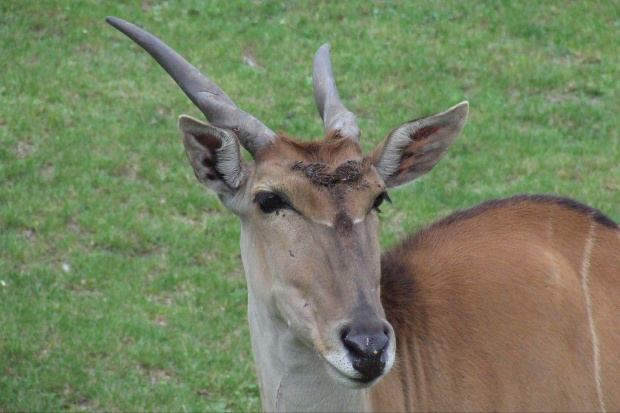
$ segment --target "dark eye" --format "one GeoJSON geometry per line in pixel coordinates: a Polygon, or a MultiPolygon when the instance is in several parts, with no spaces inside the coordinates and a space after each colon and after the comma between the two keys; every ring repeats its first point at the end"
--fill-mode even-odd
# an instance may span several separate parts
{"type": "Polygon", "coordinates": [[[269,192],[262,192],[255,195],[254,202],[258,204],[262,212],[267,213],[271,213],[279,209],[284,208],[289,206],[279,195],[269,192]]]}
{"type": "Polygon", "coordinates": [[[379,213],[381,212],[379,208],[380,205],[386,200],[391,203],[391,200],[388,195],[387,192],[383,192],[376,198],[373,204],[373,208],[377,210],[379,213]]]}

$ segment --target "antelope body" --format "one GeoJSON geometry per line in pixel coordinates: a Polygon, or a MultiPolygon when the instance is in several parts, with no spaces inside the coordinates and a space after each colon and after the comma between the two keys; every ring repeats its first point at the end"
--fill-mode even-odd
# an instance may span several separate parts
{"type": "Polygon", "coordinates": [[[485,203],[470,210],[457,212],[410,237],[381,256],[379,248],[379,205],[388,198],[386,189],[407,183],[430,170],[443,156],[465,123],[469,106],[466,101],[440,114],[399,125],[370,154],[362,155],[355,116],[343,106],[336,89],[327,46],[320,47],[315,57],[313,76],[317,106],[324,121],[326,136],[322,141],[302,142],[274,132],[240,109],[215,84],[157,38],[120,19],[108,18],[108,22],[138,43],[156,59],[208,118],[209,124],[182,115],[178,121],[184,145],[195,174],[241,221],[241,251],[248,284],[248,314],[252,345],[263,405],[265,411],[403,411],[408,410],[509,411],[589,411],[620,410],[620,227],[597,210],[568,199],[526,195],[485,203]],[[248,164],[240,154],[240,143],[255,159],[248,164]]]}

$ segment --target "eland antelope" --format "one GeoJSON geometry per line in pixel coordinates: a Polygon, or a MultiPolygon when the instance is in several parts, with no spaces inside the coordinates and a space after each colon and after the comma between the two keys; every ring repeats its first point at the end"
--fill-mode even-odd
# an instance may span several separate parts
{"type": "Polygon", "coordinates": [[[240,110],[219,87],[156,37],[123,20],[108,17],[107,21],[150,53],[205,115],[209,124],[184,115],[179,118],[179,127],[188,159],[199,181],[219,196],[221,202],[241,220],[241,254],[248,285],[248,314],[253,354],[265,411],[410,411],[414,410],[503,411],[571,411],[620,410],[620,231],[618,225],[597,210],[569,199],[538,195],[524,195],[484,203],[469,210],[457,212],[416,233],[382,255],[379,246],[379,205],[388,199],[387,189],[408,183],[432,169],[459,134],[468,116],[468,102],[463,102],[439,114],[398,125],[371,153],[363,154],[358,140],[361,135],[354,115],[341,103],[333,77],[328,44],[318,49],[314,61],[313,75],[316,103],[327,133],[322,141],[303,142],[269,129],[253,116],[240,110]],[[248,163],[240,152],[240,144],[254,157],[248,163]]]}

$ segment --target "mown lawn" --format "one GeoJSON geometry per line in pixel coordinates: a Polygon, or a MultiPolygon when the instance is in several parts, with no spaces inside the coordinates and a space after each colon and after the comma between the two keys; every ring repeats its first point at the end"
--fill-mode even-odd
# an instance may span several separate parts
{"type": "Polygon", "coordinates": [[[618,50],[620,39],[620,5],[617,1],[571,2],[562,0],[489,2],[431,1],[290,1],[5,1],[0,2],[0,411],[78,410],[131,411],[259,410],[260,402],[253,369],[245,316],[246,290],[238,248],[239,226],[234,216],[195,181],[176,130],[176,117],[183,112],[201,118],[200,113],[147,54],[103,21],[108,14],[130,20],[159,36],[211,76],[240,106],[272,127],[305,138],[320,138],[322,129],[312,98],[311,65],[314,50],[324,42],[332,43],[334,68],[343,100],[359,117],[365,149],[371,149],[395,125],[415,117],[438,112],[462,100],[471,101],[470,119],[462,135],[439,166],[419,182],[391,193],[394,204],[385,208],[382,240],[387,246],[406,233],[449,212],[488,199],[526,192],[554,193],[584,201],[620,220],[620,84],[618,50]]]}

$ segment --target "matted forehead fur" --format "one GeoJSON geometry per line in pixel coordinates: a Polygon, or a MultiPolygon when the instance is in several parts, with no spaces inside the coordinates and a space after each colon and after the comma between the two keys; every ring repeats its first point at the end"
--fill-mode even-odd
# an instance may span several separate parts
{"type": "Polygon", "coordinates": [[[305,215],[323,221],[333,222],[334,226],[341,228],[350,226],[354,222],[365,215],[377,195],[385,189],[385,185],[373,167],[369,159],[364,157],[358,141],[340,135],[336,132],[330,132],[323,140],[306,142],[296,140],[281,132],[275,141],[257,153],[255,160],[256,164],[258,187],[268,183],[269,188],[290,198],[296,208],[302,209],[305,215]]]}

